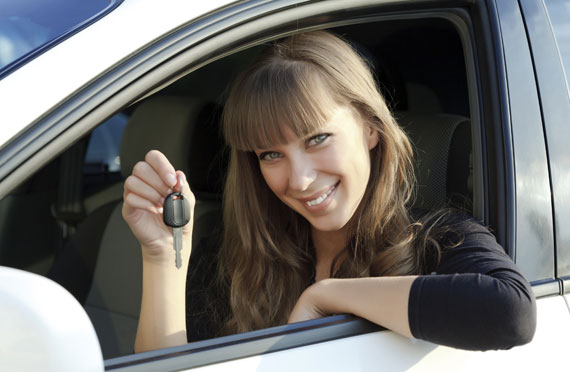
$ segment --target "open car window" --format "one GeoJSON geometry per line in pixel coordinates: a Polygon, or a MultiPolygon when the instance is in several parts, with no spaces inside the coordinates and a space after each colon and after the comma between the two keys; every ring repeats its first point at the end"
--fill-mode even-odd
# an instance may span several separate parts
{"type": "MultiPolygon", "coordinates": [[[[176,167],[185,171],[197,200],[193,241],[196,245],[214,232],[220,232],[222,188],[227,160],[227,151],[219,133],[220,116],[227,88],[235,76],[259,53],[263,45],[257,44],[225,56],[172,80],[116,113],[54,160],[2,201],[2,209],[12,216],[19,213],[16,204],[41,202],[35,206],[39,211],[34,233],[23,238],[19,231],[3,229],[2,241],[17,241],[19,246],[34,247],[25,257],[15,252],[6,252],[2,264],[41,273],[63,285],[83,304],[97,331],[104,357],[110,360],[110,365],[120,366],[132,353],[140,303],[140,279],[141,265],[139,247],[121,217],[122,181],[150,148],[158,148],[166,154],[176,167]]],[[[473,146],[473,93],[469,92],[469,61],[465,61],[466,45],[456,20],[452,21],[444,12],[400,17],[370,18],[354,24],[332,25],[329,29],[347,39],[371,65],[381,88],[397,118],[414,141],[417,160],[416,169],[420,186],[417,207],[428,209],[450,203],[468,213],[483,214],[481,194],[481,178],[474,169],[480,166],[478,148],[473,146]]],[[[214,348],[253,338],[272,339],[274,332],[298,332],[294,344],[302,339],[335,338],[378,330],[376,326],[361,324],[352,328],[346,325],[354,318],[342,316],[316,322],[309,326],[292,325],[273,330],[199,342],[194,347],[214,348]],[[330,335],[330,326],[339,328],[330,335]]]]}

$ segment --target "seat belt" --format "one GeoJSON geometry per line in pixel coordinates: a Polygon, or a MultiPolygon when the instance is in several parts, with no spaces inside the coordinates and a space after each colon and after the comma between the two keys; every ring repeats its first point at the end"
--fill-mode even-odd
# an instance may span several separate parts
{"type": "Polygon", "coordinates": [[[61,227],[64,241],[70,236],[74,234],[77,226],[85,218],[85,210],[82,199],[83,177],[83,165],[88,139],[86,137],[75,144],[62,154],[60,158],[58,188],[57,198],[51,209],[53,216],[61,227]]]}

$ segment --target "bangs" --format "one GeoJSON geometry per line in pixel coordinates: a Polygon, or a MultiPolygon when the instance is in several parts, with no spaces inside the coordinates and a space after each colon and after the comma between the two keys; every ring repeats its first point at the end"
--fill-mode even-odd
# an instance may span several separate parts
{"type": "Polygon", "coordinates": [[[236,83],[233,88],[224,111],[224,135],[228,144],[237,150],[250,151],[257,149],[267,149],[279,144],[286,143],[285,128],[289,128],[297,138],[302,138],[314,133],[328,121],[333,110],[338,106],[338,102],[334,99],[334,89],[327,84],[325,79],[317,68],[306,62],[275,60],[249,74],[245,73],[236,83]]]}

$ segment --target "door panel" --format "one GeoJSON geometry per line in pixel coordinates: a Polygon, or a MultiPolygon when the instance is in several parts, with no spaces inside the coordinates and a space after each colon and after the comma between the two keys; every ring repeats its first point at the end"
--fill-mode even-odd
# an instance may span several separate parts
{"type": "Polygon", "coordinates": [[[425,341],[408,339],[389,331],[384,331],[336,340],[278,352],[211,365],[191,370],[208,372],[221,371],[284,371],[309,370],[344,371],[374,371],[378,370],[397,371],[448,371],[517,370],[517,365],[521,370],[560,370],[566,363],[566,335],[570,334],[570,319],[567,306],[562,296],[552,296],[537,301],[538,319],[538,327],[532,343],[506,351],[472,352],[436,345],[425,341]]]}
{"type": "Polygon", "coordinates": [[[504,56],[507,75],[511,125],[515,164],[516,214],[516,253],[515,260],[529,281],[548,279],[554,277],[554,244],[551,197],[546,149],[539,100],[534,71],[524,24],[518,2],[497,0],[496,4],[499,15],[504,56]]]}
{"type": "Polygon", "coordinates": [[[532,50],[533,58],[539,90],[544,122],[544,129],[547,141],[554,208],[554,217],[556,236],[556,253],[557,273],[558,277],[570,276],[570,229],[566,228],[570,219],[570,153],[567,148],[570,137],[568,122],[570,115],[570,90],[567,83],[570,79],[570,66],[563,66],[563,62],[570,63],[570,28],[568,24],[570,13],[570,1],[551,0],[546,2],[549,6],[549,13],[541,1],[525,0],[520,2],[523,13],[532,50]]]}

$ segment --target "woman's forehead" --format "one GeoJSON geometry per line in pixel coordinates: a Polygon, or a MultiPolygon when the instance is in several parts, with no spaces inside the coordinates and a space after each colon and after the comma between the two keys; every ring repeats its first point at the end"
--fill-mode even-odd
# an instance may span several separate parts
{"type": "Polygon", "coordinates": [[[286,129],[294,133],[294,138],[303,138],[319,130],[329,119],[339,105],[343,103],[344,99],[329,83],[325,78],[314,69],[310,68],[288,69],[277,75],[259,72],[259,76],[255,75],[247,79],[241,87],[241,94],[237,96],[230,111],[231,120],[227,124],[226,138],[229,144],[238,149],[249,151],[256,149],[266,148],[285,143],[289,140],[286,129]]]}
{"type": "Polygon", "coordinates": [[[300,132],[295,130],[295,125],[283,122],[279,124],[281,126],[279,138],[272,142],[255,148],[255,150],[265,150],[278,145],[282,145],[306,140],[310,137],[321,132],[330,131],[335,132],[340,130],[344,131],[357,129],[362,127],[362,123],[355,111],[353,108],[347,105],[338,105],[332,107],[326,119],[319,123],[315,123],[309,132],[300,132]],[[358,126],[350,125],[357,122],[358,126]]]}

